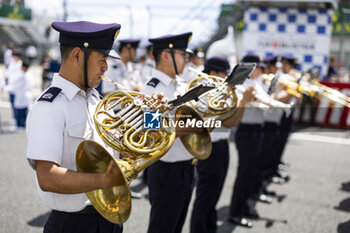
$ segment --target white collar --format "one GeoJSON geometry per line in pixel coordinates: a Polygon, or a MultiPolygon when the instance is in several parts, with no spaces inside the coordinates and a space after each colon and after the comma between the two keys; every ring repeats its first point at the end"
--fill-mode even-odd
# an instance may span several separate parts
{"type": "Polygon", "coordinates": [[[172,78],[163,72],[159,70],[155,69],[153,69],[152,72],[152,77],[159,79],[159,81],[161,81],[165,86],[169,86],[171,83],[175,83],[175,79],[172,78]]]}
{"type": "MultiPolygon", "coordinates": [[[[62,93],[70,100],[72,100],[75,95],[81,91],[83,90],[81,89],[73,83],[64,78],[57,73],[55,73],[53,78],[52,85],[53,86],[60,88],[62,93]]],[[[98,92],[93,88],[87,88],[89,89],[85,92],[87,96],[94,95],[97,97],[99,96],[98,92]]]]}

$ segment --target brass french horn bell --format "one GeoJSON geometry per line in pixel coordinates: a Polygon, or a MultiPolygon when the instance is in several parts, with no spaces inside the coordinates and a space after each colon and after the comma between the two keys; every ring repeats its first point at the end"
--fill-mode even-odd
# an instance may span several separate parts
{"type": "MultiPolygon", "coordinates": [[[[94,208],[106,219],[114,223],[123,223],[129,218],[131,211],[131,200],[130,191],[128,187],[127,177],[124,174],[123,179],[124,181],[122,185],[104,189],[94,190],[86,193],[87,196],[94,208]]],[[[134,173],[132,176],[137,176],[134,172],[134,168],[128,163],[120,159],[115,159],[99,144],[91,140],[86,140],[79,145],[76,153],[77,169],[79,172],[92,173],[102,173],[106,171],[111,160],[114,160],[118,166],[119,170],[123,173],[134,173]]]]}
{"type": "MultiPolygon", "coordinates": [[[[212,149],[211,137],[208,128],[203,128],[201,132],[188,134],[181,136],[180,139],[187,151],[197,159],[202,160],[206,159],[210,156],[212,149]]],[[[182,105],[177,109],[176,114],[176,121],[183,120],[183,117],[190,119],[195,119],[195,121],[203,121],[202,117],[192,108],[186,105],[182,105]]]]}

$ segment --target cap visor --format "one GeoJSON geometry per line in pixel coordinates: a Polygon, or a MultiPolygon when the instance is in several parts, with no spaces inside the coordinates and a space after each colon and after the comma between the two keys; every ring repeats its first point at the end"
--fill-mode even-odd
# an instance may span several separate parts
{"type": "Polygon", "coordinates": [[[188,48],[182,50],[184,50],[184,51],[190,54],[194,54],[194,51],[188,48]]]}
{"type": "Polygon", "coordinates": [[[257,65],[257,66],[262,67],[266,67],[267,65],[265,63],[261,62],[260,61],[257,65]]]}
{"type": "Polygon", "coordinates": [[[121,58],[115,50],[109,50],[95,49],[96,50],[108,56],[109,57],[117,59],[121,59],[121,58]]]}

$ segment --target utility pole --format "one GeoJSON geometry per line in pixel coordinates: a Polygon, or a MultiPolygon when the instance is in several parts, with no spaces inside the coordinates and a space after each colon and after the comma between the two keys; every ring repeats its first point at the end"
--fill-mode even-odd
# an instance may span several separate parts
{"type": "Polygon", "coordinates": [[[133,38],[133,33],[134,25],[132,13],[132,6],[130,5],[127,6],[129,10],[129,14],[130,30],[130,38],[133,38]]]}
{"type": "Polygon", "coordinates": [[[149,5],[148,4],[146,8],[149,14],[148,29],[148,35],[147,35],[149,39],[152,35],[152,15],[151,6],[149,5]]]}
{"type": "Polygon", "coordinates": [[[63,21],[66,22],[68,17],[67,8],[67,0],[63,0],[63,21]]]}

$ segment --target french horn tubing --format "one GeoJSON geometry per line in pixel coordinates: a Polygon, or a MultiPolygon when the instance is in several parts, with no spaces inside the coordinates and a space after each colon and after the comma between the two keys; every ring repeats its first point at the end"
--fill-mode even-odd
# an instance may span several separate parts
{"type": "MultiPolygon", "coordinates": [[[[129,218],[131,211],[131,199],[129,187],[130,182],[135,179],[142,170],[158,160],[170,149],[174,142],[176,134],[174,124],[171,123],[172,119],[167,108],[149,96],[143,96],[140,92],[126,91],[125,88],[107,78],[102,76],[101,78],[115,85],[119,89],[107,94],[98,104],[93,117],[96,129],[101,139],[112,148],[120,152],[124,155],[121,159],[116,159],[103,147],[98,143],[91,140],[84,140],[78,147],[76,154],[76,164],[78,172],[97,173],[102,173],[106,171],[110,161],[114,161],[123,176],[124,181],[122,185],[104,189],[99,189],[88,192],[86,194],[91,203],[98,212],[106,219],[114,223],[123,223],[129,218]],[[145,111],[153,111],[162,116],[161,120],[160,129],[147,129],[143,127],[143,115],[145,111]]],[[[209,86],[205,87],[201,87],[190,91],[177,99],[168,102],[171,109],[194,98],[208,90],[214,88],[209,86]]]]}

